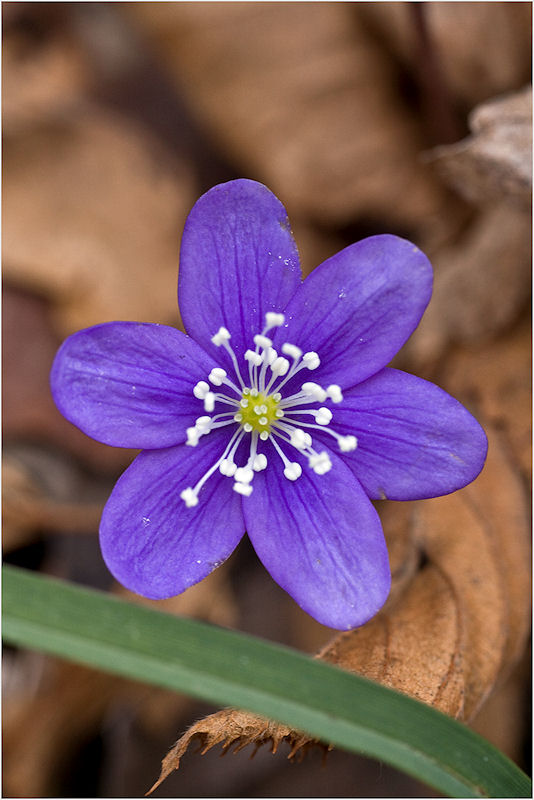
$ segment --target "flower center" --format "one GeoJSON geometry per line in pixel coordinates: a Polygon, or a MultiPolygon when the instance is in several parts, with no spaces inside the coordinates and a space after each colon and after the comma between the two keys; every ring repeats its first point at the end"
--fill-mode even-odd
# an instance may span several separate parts
{"type": "Polygon", "coordinates": [[[187,445],[196,447],[201,437],[220,427],[231,426],[231,434],[224,450],[195,486],[185,489],[179,494],[189,508],[199,503],[198,495],[203,485],[217,469],[221,474],[234,479],[233,490],[245,496],[251,495],[254,474],[267,468],[267,456],[258,450],[259,443],[269,440],[283,465],[283,474],[288,480],[295,481],[302,475],[302,467],[299,462],[290,460],[287,453],[295,450],[307,458],[309,467],[317,474],[322,475],[331,469],[332,463],[327,451],[315,451],[310,429],[321,430],[335,438],[342,453],[356,449],[357,439],[352,435],[341,435],[328,427],[333,415],[329,407],[317,407],[319,403],[330,401],[335,404],[343,401],[340,386],[333,384],[325,388],[311,381],[302,383],[300,389],[290,394],[281,391],[302,369],[314,370],[321,364],[318,354],[312,351],[304,353],[295,345],[286,342],[281,348],[283,356],[279,356],[266,334],[270,329],[281,326],[286,322],[283,314],[267,312],[265,330],[253,337],[255,350],[248,349],[243,357],[248,367],[248,383],[244,381],[234,352],[229,344],[231,333],[222,326],[211,340],[218,347],[224,347],[231,359],[235,374],[233,380],[224,369],[217,367],[211,370],[207,381],[199,381],[193,388],[194,397],[203,402],[204,410],[210,414],[219,406],[218,413],[200,416],[187,431],[187,445]],[[236,452],[246,436],[249,444],[248,460],[239,467],[235,461],[236,452]],[[226,390],[213,392],[210,383],[215,388],[225,386],[226,390]],[[311,417],[315,422],[304,421],[311,417]]]}
{"type": "Polygon", "coordinates": [[[263,393],[254,388],[245,387],[240,402],[240,409],[233,419],[240,422],[245,432],[249,432],[255,431],[261,434],[265,431],[268,435],[271,431],[271,424],[284,416],[284,412],[279,407],[279,403],[281,399],[281,394],[269,395],[263,393]],[[240,414],[241,420],[236,419],[240,414]]]}

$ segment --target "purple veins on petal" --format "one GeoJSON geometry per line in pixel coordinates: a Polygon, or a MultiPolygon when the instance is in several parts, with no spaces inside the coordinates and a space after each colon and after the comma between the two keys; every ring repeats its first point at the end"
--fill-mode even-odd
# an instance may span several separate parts
{"type": "Polygon", "coordinates": [[[205,577],[231,554],[245,532],[240,497],[229,489],[222,475],[216,474],[204,488],[203,501],[194,508],[187,508],[179,494],[179,487],[197,479],[208,469],[213,459],[213,453],[225,447],[226,437],[225,431],[214,431],[210,443],[206,440],[195,449],[184,445],[141,453],[118,481],[105,507],[100,528],[100,541],[104,560],[117,580],[129,589],[144,596],[156,599],[174,596],[205,577]]]}
{"type": "Polygon", "coordinates": [[[289,593],[301,607],[322,624],[338,629],[349,629],[363,624],[381,608],[390,590],[390,573],[387,551],[378,515],[356,479],[338,456],[331,451],[332,469],[321,476],[303,466],[302,477],[292,485],[276,470],[267,470],[258,476],[253,495],[244,501],[243,505],[248,534],[260,559],[277,583],[289,593]]]}
{"type": "Polygon", "coordinates": [[[431,266],[425,255],[411,243],[396,236],[382,235],[368,238],[346,248],[323,263],[310,274],[288,304],[286,311],[288,327],[274,339],[274,347],[283,335],[299,346],[319,353],[321,360],[316,379],[322,384],[335,383],[348,388],[372,375],[385,366],[398,351],[416,328],[431,297],[433,275],[431,266]]]}
{"type": "Polygon", "coordinates": [[[201,197],[191,211],[185,226],[181,244],[178,295],[182,318],[187,331],[211,354],[222,358],[221,367],[229,364],[224,354],[217,354],[210,339],[222,325],[232,334],[232,346],[241,356],[249,346],[252,336],[263,327],[265,311],[282,311],[301,282],[298,252],[288,223],[286,211],[278,199],[262,184],[249,180],[237,180],[216,186],[201,197]]]}
{"type": "Polygon", "coordinates": [[[77,332],[68,338],[57,353],[51,372],[51,390],[56,404],[65,417],[90,436],[106,444],[122,447],[151,449],[170,446],[186,440],[186,429],[198,409],[190,387],[216,364],[193,340],[174,328],[162,325],[130,322],[110,322],[77,332]]]}
{"type": "Polygon", "coordinates": [[[392,500],[414,500],[444,495],[461,488],[475,479],[483,467],[487,450],[487,441],[484,431],[475,419],[460,403],[434,384],[398,370],[387,368],[344,393],[344,402],[336,412],[336,425],[339,432],[352,432],[358,439],[357,451],[345,454],[348,464],[371,498],[380,499],[383,495],[392,500]]]}

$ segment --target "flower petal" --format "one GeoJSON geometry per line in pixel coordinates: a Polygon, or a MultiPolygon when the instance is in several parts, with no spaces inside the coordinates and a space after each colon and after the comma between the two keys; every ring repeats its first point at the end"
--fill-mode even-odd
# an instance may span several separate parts
{"type": "Polygon", "coordinates": [[[234,351],[241,354],[248,348],[253,347],[252,337],[264,328],[266,311],[282,312],[301,281],[298,255],[285,209],[276,197],[262,184],[249,180],[236,180],[214,187],[199,199],[188,216],[181,244],[179,282],[179,304],[185,327],[207,351],[228,363],[227,356],[211,343],[211,338],[222,325],[231,332],[234,351]]]}
{"type": "Polygon", "coordinates": [[[316,475],[301,456],[297,456],[303,467],[301,478],[293,482],[285,478],[273,449],[267,469],[254,477],[252,496],[242,500],[248,534],[259,557],[276,582],[289,593],[302,608],[322,624],[338,629],[349,629],[363,624],[379,610],[387,598],[390,586],[390,572],[386,547],[378,515],[360,485],[343,462],[331,452],[333,467],[326,475],[316,475]]]}
{"type": "Polygon", "coordinates": [[[118,581],[134,592],[153,599],[160,599],[176,595],[204,578],[230,555],[245,532],[240,498],[232,489],[232,481],[215,472],[200,491],[198,506],[188,508],[179,495],[182,490],[195,484],[216,460],[223,450],[228,439],[228,431],[221,430],[210,433],[195,448],[185,445],[141,453],[118,481],[105,507],[100,527],[100,540],[103,557],[108,567],[118,581]]]}
{"type": "Polygon", "coordinates": [[[321,359],[321,365],[313,374],[313,380],[323,385],[335,383],[348,388],[372,375],[387,364],[416,328],[430,299],[432,288],[432,268],[426,256],[412,243],[392,235],[381,235],[368,238],[346,248],[323,263],[310,274],[296,293],[286,309],[287,326],[279,331],[274,339],[275,348],[283,341],[290,341],[303,349],[316,351],[321,359]]]}
{"type": "Polygon", "coordinates": [[[395,369],[387,368],[344,394],[344,402],[335,408],[331,427],[342,434],[353,434],[359,439],[356,450],[343,454],[348,464],[371,498],[386,498],[396,500],[413,500],[445,495],[470,483],[482,470],[487,450],[486,435],[477,421],[460,403],[437,386],[422,379],[395,369]]]}
{"type": "Polygon", "coordinates": [[[88,435],[109,445],[136,448],[160,448],[185,441],[187,427],[194,424],[196,418],[204,413],[202,402],[193,396],[192,391],[196,382],[206,378],[215,363],[195,342],[176,329],[163,325],[129,322],[111,322],[86,329],[72,335],[63,344],[57,354],[51,372],[51,389],[56,404],[63,415],[88,435]]]}

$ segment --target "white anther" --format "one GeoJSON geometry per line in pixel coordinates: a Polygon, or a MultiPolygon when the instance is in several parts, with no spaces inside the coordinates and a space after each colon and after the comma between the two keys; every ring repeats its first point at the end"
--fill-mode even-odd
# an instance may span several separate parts
{"type": "Polygon", "coordinates": [[[192,446],[196,446],[198,443],[201,434],[196,427],[190,427],[186,429],[187,439],[185,444],[192,446]]]}
{"type": "Polygon", "coordinates": [[[193,390],[193,394],[197,399],[201,399],[203,400],[206,395],[210,390],[208,383],[204,381],[199,381],[195,386],[193,390]]]}
{"type": "Polygon", "coordinates": [[[223,459],[219,466],[219,471],[224,475],[230,477],[234,475],[237,469],[237,466],[233,460],[229,459],[223,459]]]}
{"type": "Polygon", "coordinates": [[[238,493],[244,496],[250,496],[253,490],[252,485],[243,483],[235,482],[232,488],[238,493]]]}
{"type": "Polygon", "coordinates": [[[289,462],[287,466],[284,469],[284,474],[287,479],[294,481],[300,477],[302,473],[302,468],[300,464],[296,462],[289,462]]]}
{"type": "Polygon", "coordinates": [[[319,475],[322,475],[328,472],[332,468],[332,464],[329,458],[327,461],[326,459],[314,468],[314,472],[319,475]]]}
{"type": "Polygon", "coordinates": [[[312,382],[306,382],[301,386],[301,391],[319,402],[324,402],[327,397],[327,393],[321,386],[316,383],[312,382]]]}
{"type": "Polygon", "coordinates": [[[260,425],[265,426],[268,424],[268,418],[264,416],[261,416],[258,421],[260,425]]]}
{"type": "Polygon", "coordinates": [[[217,346],[221,346],[225,342],[229,341],[231,337],[230,332],[224,327],[220,327],[218,332],[211,338],[212,343],[217,346]]]}
{"type": "Polygon", "coordinates": [[[320,453],[316,453],[312,454],[309,458],[309,466],[313,469],[315,473],[320,475],[324,474],[330,470],[332,466],[331,461],[327,453],[324,451],[320,453]]]}
{"type": "Polygon", "coordinates": [[[355,450],[357,447],[358,441],[356,436],[350,435],[345,436],[339,436],[338,441],[339,447],[342,452],[349,452],[355,450]]]}
{"type": "Polygon", "coordinates": [[[299,450],[303,450],[307,447],[311,446],[312,441],[311,436],[307,433],[300,429],[293,429],[290,434],[290,444],[299,450]]]}
{"type": "Polygon", "coordinates": [[[256,397],[259,395],[259,391],[255,388],[251,388],[253,389],[250,389],[250,396],[252,397],[256,397]]]}
{"type": "Polygon", "coordinates": [[[243,418],[243,415],[239,412],[234,415],[233,420],[237,422],[241,422],[243,418]]]}
{"type": "Polygon", "coordinates": [[[262,431],[259,433],[259,437],[262,441],[266,441],[269,437],[269,432],[267,431],[262,431]]]}
{"type": "Polygon", "coordinates": [[[220,386],[223,382],[227,375],[227,373],[224,369],[216,367],[212,369],[208,377],[209,381],[216,386],[220,386]]]}
{"type": "Polygon", "coordinates": [[[289,356],[295,360],[299,360],[302,355],[302,350],[295,345],[288,343],[283,344],[281,349],[284,354],[289,356]]]}
{"type": "Polygon", "coordinates": [[[242,467],[238,468],[234,474],[234,477],[237,482],[243,483],[247,483],[247,484],[251,482],[254,476],[253,470],[247,466],[248,467],[242,467]]]}
{"type": "Polygon", "coordinates": [[[329,409],[325,407],[321,407],[321,408],[317,410],[315,414],[315,418],[316,422],[320,425],[328,425],[332,418],[332,413],[329,409]]]}
{"type": "Polygon", "coordinates": [[[272,346],[272,341],[268,337],[258,334],[253,337],[254,344],[259,347],[263,349],[267,349],[272,346]]]}
{"type": "Polygon", "coordinates": [[[243,427],[245,431],[245,432],[249,433],[253,430],[253,426],[251,424],[247,423],[245,423],[243,427]]]}
{"type": "Polygon", "coordinates": [[[285,321],[285,316],[281,313],[271,312],[267,312],[265,315],[266,325],[268,329],[275,327],[279,327],[283,325],[285,321]]]}
{"type": "Polygon", "coordinates": [[[313,370],[317,368],[320,364],[320,359],[317,353],[313,351],[305,353],[302,358],[303,362],[308,369],[313,370]]]}
{"type": "Polygon", "coordinates": [[[245,360],[249,362],[254,366],[260,366],[263,362],[263,358],[260,354],[248,349],[244,355],[245,360]]]}
{"type": "Polygon", "coordinates": [[[257,454],[254,459],[253,466],[253,470],[257,472],[264,470],[267,466],[267,457],[263,454],[257,454]]]}
{"type": "Polygon", "coordinates": [[[272,397],[275,402],[279,402],[282,398],[282,397],[281,393],[277,392],[272,396],[272,397]]]}
{"type": "Polygon", "coordinates": [[[195,427],[196,427],[200,435],[204,435],[210,432],[211,428],[212,418],[208,416],[203,416],[196,419],[195,427]]]}
{"type": "Polygon", "coordinates": [[[215,394],[209,391],[204,398],[204,408],[207,412],[211,412],[214,410],[215,402],[215,394]]]}
{"type": "Polygon", "coordinates": [[[240,406],[243,408],[247,408],[249,404],[249,403],[248,399],[244,398],[240,400],[240,406]]]}
{"type": "Polygon", "coordinates": [[[268,349],[264,350],[263,354],[263,360],[269,367],[274,363],[278,356],[277,352],[274,348],[270,347],[268,349]]]}
{"type": "Polygon", "coordinates": [[[284,415],[284,411],[281,409],[277,409],[275,412],[275,416],[278,418],[282,418],[284,415]]]}
{"type": "Polygon", "coordinates": [[[198,499],[197,495],[191,487],[189,487],[182,491],[180,494],[181,499],[183,499],[187,507],[193,507],[198,505],[198,499]]]}
{"type": "Polygon", "coordinates": [[[331,398],[334,403],[340,403],[343,399],[343,395],[341,389],[339,385],[332,384],[327,387],[326,391],[327,395],[331,398]]]}
{"type": "Polygon", "coordinates": [[[280,356],[275,359],[271,365],[271,370],[275,376],[283,376],[288,372],[290,365],[289,361],[285,357],[280,356]]]}

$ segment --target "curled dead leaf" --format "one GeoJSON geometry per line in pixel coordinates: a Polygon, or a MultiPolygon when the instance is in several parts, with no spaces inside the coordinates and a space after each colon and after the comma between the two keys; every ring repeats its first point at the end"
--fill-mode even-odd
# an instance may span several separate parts
{"type": "Polygon", "coordinates": [[[290,745],[289,760],[301,755],[309,748],[317,744],[326,754],[331,748],[285,726],[265,719],[254,714],[233,709],[223,709],[194,724],[176,743],[163,760],[160,776],[146,794],[150,795],[172,772],[179,768],[180,761],[195,738],[199,740],[201,755],[218,744],[222,744],[223,755],[233,748],[234,754],[252,744],[254,748],[251,758],[264,744],[270,744],[272,753],[276,753],[283,741],[290,745]]]}

